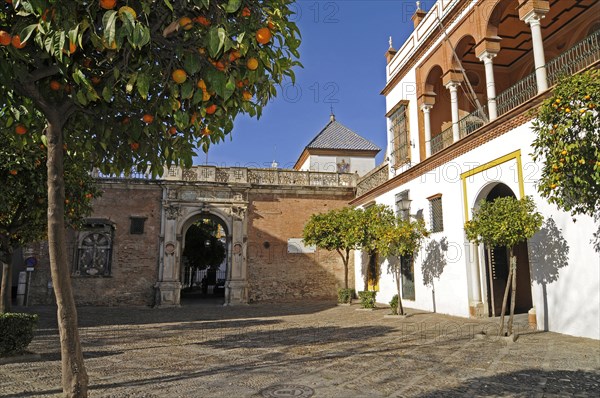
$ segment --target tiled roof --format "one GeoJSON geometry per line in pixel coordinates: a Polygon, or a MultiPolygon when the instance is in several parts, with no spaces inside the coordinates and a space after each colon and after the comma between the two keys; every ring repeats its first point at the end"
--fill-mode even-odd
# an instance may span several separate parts
{"type": "Polygon", "coordinates": [[[354,132],[338,122],[332,116],[332,119],[311,142],[307,145],[306,149],[331,149],[342,150],[377,151],[382,150],[378,146],[354,132]]]}

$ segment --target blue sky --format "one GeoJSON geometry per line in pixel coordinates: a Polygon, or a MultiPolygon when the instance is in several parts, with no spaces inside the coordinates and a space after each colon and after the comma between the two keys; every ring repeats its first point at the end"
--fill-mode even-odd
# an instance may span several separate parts
{"type": "MultiPolygon", "coordinates": [[[[386,145],[385,100],[380,93],[385,84],[385,53],[388,47],[388,38],[392,35],[394,47],[398,49],[413,30],[410,18],[415,10],[415,2],[407,0],[346,0],[328,1],[300,0],[295,3],[296,20],[302,35],[301,60],[305,68],[296,70],[297,80],[295,88],[289,85],[280,90],[277,98],[266,107],[260,120],[241,117],[237,118],[231,140],[210,147],[207,163],[220,166],[268,167],[275,158],[281,167],[291,168],[303,149],[328,122],[331,105],[338,121],[383,148],[376,161],[381,162],[386,145]]],[[[202,153],[196,160],[196,164],[205,164],[206,158],[202,153]]]]}

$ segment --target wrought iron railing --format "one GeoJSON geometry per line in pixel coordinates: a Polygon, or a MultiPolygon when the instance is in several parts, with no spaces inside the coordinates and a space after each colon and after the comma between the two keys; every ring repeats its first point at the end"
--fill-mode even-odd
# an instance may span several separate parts
{"type": "Polygon", "coordinates": [[[431,138],[431,153],[434,154],[440,151],[449,146],[453,143],[453,131],[451,126],[440,133],[431,138]]]}
{"type": "Polygon", "coordinates": [[[537,94],[537,86],[535,73],[531,73],[524,78],[520,80],[512,86],[505,90],[496,97],[497,109],[497,114],[499,116],[520,105],[532,98],[537,94]]]}
{"type": "MultiPolygon", "coordinates": [[[[587,67],[600,60],[600,31],[596,31],[569,49],[547,63],[546,68],[547,77],[549,86],[553,86],[557,83],[561,76],[571,75],[587,67]]],[[[537,85],[535,73],[532,73],[501,93],[496,97],[498,116],[503,114],[532,98],[537,94],[537,85]]]]}
{"type": "Polygon", "coordinates": [[[487,109],[487,105],[483,105],[482,107],[478,109],[459,120],[458,125],[459,123],[460,138],[463,138],[468,135],[475,131],[484,125],[489,121],[487,109]]]}
{"type": "Polygon", "coordinates": [[[572,75],[599,60],[600,60],[600,29],[576,44],[565,52],[548,62],[546,66],[547,72],[548,84],[551,86],[557,83],[561,76],[572,75]]]}
{"type": "Polygon", "coordinates": [[[357,183],[357,197],[362,195],[366,193],[387,181],[389,178],[389,167],[387,163],[383,164],[366,175],[357,183]]]}

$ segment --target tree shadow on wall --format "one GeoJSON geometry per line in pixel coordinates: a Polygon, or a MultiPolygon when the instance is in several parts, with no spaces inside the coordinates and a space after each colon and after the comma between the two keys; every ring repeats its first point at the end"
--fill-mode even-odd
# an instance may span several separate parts
{"type": "MultiPolygon", "coordinates": [[[[521,397],[544,396],[571,396],[575,394],[587,397],[597,396],[597,386],[600,382],[600,374],[594,372],[562,370],[550,371],[535,369],[524,369],[519,371],[497,374],[486,377],[476,377],[465,380],[461,385],[425,392],[417,396],[420,398],[437,397],[451,398],[456,397],[478,397],[501,396],[521,397]]],[[[423,390],[429,390],[428,386],[423,386],[423,390]]]]}
{"type": "Polygon", "coordinates": [[[541,285],[543,294],[544,331],[548,331],[548,311],[547,284],[550,284],[558,280],[560,269],[567,266],[569,258],[568,256],[570,248],[561,231],[556,225],[555,220],[551,217],[545,220],[539,232],[535,234],[529,243],[530,265],[532,281],[541,285]]]}
{"type": "Polygon", "coordinates": [[[435,285],[434,282],[440,278],[447,263],[445,253],[448,249],[447,238],[443,236],[439,241],[432,239],[427,245],[425,249],[425,254],[422,266],[423,282],[425,286],[431,286],[432,292],[433,312],[436,313],[435,285]]]}

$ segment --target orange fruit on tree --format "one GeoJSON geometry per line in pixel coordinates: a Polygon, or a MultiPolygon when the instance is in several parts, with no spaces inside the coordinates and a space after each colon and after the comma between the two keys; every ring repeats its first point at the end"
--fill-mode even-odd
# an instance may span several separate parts
{"type": "Polygon", "coordinates": [[[177,134],[177,130],[175,126],[173,126],[168,129],[168,134],[172,136],[177,134]]]}
{"type": "Polygon", "coordinates": [[[0,30],[0,45],[5,46],[7,46],[11,44],[12,36],[7,32],[3,30],[0,30]]]}
{"type": "Polygon", "coordinates": [[[237,50],[233,50],[229,55],[229,60],[230,62],[234,62],[235,61],[241,57],[241,53],[237,50]]]}
{"type": "Polygon", "coordinates": [[[85,196],[86,199],[91,199],[93,198],[93,194],[89,193],[88,192],[85,196]]]}
{"type": "Polygon", "coordinates": [[[249,17],[251,14],[251,12],[249,8],[248,7],[244,7],[242,10],[241,16],[242,15],[244,17],[249,17]]]}
{"type": "Polygon", "coordinates": [[[252,57],[248,59],[246,65],[249,70],[256,70],[258,67],[258,60],[255,58],[252,57]]]}
{"type": "Polygon", "coordinates": [[[203,91],[202,101],[207,101],[211,98],[211,94],[209,92],[205,91],[203,91]]]}
{"type": "Polygon", "coordinates": [[[130,145],[130,148],[135,151],[139,149],[140,145],[140,144],[136,142],[132,142],[130,145]]]}
{"type": "Polygon", "coordinates": [[[101,80],[101,78],[97,76],[92,76],[91,81],[93,85],[97,85],[100,84],[101,80]]]}
{"type": "Polygon", "coordinates": [[[22,49],[26,44],[25,42],[21,42],[19,35],[14,35],[11,40],[11,42],[12,46],[18,49],[22,49]]]}
{"type": "Polygon", "coordinates": [[[202,79],[200,79],[197,83],[197,87],[202,90],[205,91],[206,91],[207,87],[205,81],[202,79]]]}
{"type": "Polygon", "coordinates": [[[252,97],[252,94],[248,91],[244,91],[242,94],[243,98],[245,101],[249,101],[252,97]]]}
{"type": "Polygon", "coordinates": [[[199,16],[194,19],[194,20],[201,25],[207,27],[211,25],[211,21],[205,17],[203,16],[199,16]]]}
{"type": "Polygon", "coordinates": [[[17,170],[12,169],[12,170],[9,171],[9,174],[13,175],[13,176],[18,174],[17,170]]]}
{"type": "Polygon", "coordinates": [[[215,67],[220,71],[224,71],[226,67],[224,63],[220,61],[218,61],[215,63],[215,67]]]}
{"type": "Polygon", "coordinates": [[[272,34],[268,27],[264,27],[257,30],[255,35],[258,42],[258,43],[263,44],[263,45],[268,43],[271,41],[272,35],[272,34]]]}
{"type": "Polygon", "coordinates": [[[206,108],[206,113],[209,114],[213,114],[215,113],[217,109],[217,105],[216,104],[212,104],[206,108]]]}
{"type": "Polygon", "coordinates": [[[180,84],[184,83],[187,79],[187,73],[182,69],[175,69],[172,73],[172,78],[176,83],[180,84]]]}
{"type": "Polygon", "coordinates": [[[185,30],[189,30],[193,28],[193,23],[190,17],[184,16],[185,17],[181,17],[178,22],[180,27],[184,29],[185,30]]]}
{"type": "Polygon", "coordinates": [[[60,90],[62,87],[62,86],[59,82],[55,80],[51,80],[49,85],[50,85],[51,90],[56,91],[60,90]]]}
{"type": "Polygon", "coordinates": [[[276,28],[272,21],[268,21],[268,24],[267,25],[269,30],[274,31],[276,28]]]}
{"type": "Polygon", "coordinates": [[[23,124],[18,124],[15,128],[15,133],[19,135],[23,135],[27,133],[28,130],[27,129],[23,124]]]}
{"type": "Polygon", "coordinates": [[[69,41],[69,54],[73,54],[76,51],[77,47],[76,43],[69,41]]]}
{"type": "Polygon", "coordinates": [[[142,119],[145,123],[150,124],[153,122],[154,118],[154,116],[150,114],[144,114],[142,118],[142,119]]]}
{"type": "Polygon", "coordinates": [[[100,7],[108,10],[109,9],[113,9],[116,5],[116,0],[99,0],[99,3],[100,7]]]}

